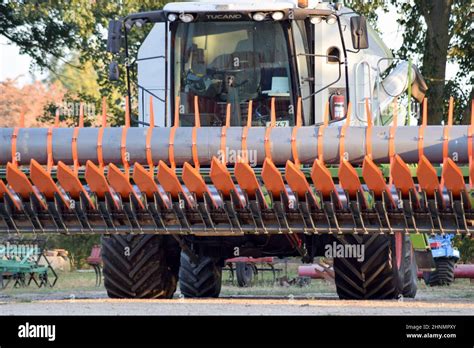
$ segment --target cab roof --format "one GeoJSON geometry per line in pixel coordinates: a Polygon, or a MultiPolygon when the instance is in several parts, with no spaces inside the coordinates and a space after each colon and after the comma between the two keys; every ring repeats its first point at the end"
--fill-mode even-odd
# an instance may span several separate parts
{"type": "Polygon", "coordinates": [[[289,0],[277,0],[241,1],[237,2],[234,0],[206,0],[208,1],[195,2],[181,2],[169,3],[162,8],[167,12],[178,12],[182,11],[191,12],[229,12],[252,11],[269,11],[284,10],[298,8],[297,1],[289,0]]]}

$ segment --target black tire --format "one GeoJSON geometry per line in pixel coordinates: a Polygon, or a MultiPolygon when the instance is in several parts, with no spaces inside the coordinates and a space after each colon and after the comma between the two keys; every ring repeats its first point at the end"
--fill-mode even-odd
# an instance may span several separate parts
{"type": "Polygon", "coordinates": [[[215,298],[219,296],[221,290],[222,268],[219,264],[216,259],[205,256],[201,256],[196,264],[193,263],[190,258],[185,252],[181,252],[181,259],[179,273],[179,278],[180,290],[183,296],[187,298],[215,298]]]}
{"type": "MultiPolygon", "coordinates": [[[[339,236],[335,238],[337,244],[347,244],[364,246],[364,260],[359,262],[356,257],[347,258],[343,257],[338,257],[334,258],[335,281],[338,295],[340,299],[355,299],[359,300],[380,299],[397,299],[403,292],[404,283],[403,260],[400,261],[400,266],[397,265],[395,236],[391,236],[372,234],[374,235],[349,235],[339,236]]],[[[407,244],[403,242],[399,244],[403,248],[407,244]]],[[[401,256],[405,255],[401,250],[401,256]]]]}
{"type": "Polygon", "coordinates": [[[236,265],[236,273],[237,285],[240,287],[250,287],[253,285],[254,279],[257,273],[257,270],[254,264],[243,262],[237,262],[236,265]]]}
{"type": "Polygon", "coordinates": [[[430,286],[447,286],[451,285],[454,281],[454,271],[455,267],[456,259],[447,257],[442,257],[438,258],[435,258],[436,270],[432,272],[428,272],[424,273],[424,279],[426,284],[430,286]]]}
{"type": "Polygon", "coordinates": [[[102,251],[104,282],[109,297],[114,298],[147,299],[172,298],[177,286],[177,272],[179,265],[179,259],[172,254],[177,252],[170,249],[165,244],[165,237],[152,235],[130,235],[126,236],[118,235],[102,237],[102,251]]]}
{"type": "Polygon", "coordinates": [[[418,285],[417,287],[418,278],[417,271],[418,271],[415,257],[411,241],[409,237],[405,236],[404,259],[404,285],[402,293],[404,297],[411,298],[415,298],[417,291],[418,285]]]}

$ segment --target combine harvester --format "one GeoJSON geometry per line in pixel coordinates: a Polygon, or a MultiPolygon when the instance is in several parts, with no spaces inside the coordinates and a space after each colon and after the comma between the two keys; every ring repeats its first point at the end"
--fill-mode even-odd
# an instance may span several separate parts
{"type": "MultiPolygon", "coordinates": [[[[364,246],[365,260],[342,256],[333,261],[338,295],[345,299],[389,299],[416,294],[416,260],[426,269],[427,234],[471,234],[474,214],[468,181],[474,177],[472,138],[474,126],[453,126],[453,101],[449,109],[449,120],[446,126],[428,126],[425,100],[421,126],[404,126],[406,117],[384,118],[395,96],[407,88],[423,101],[423,83],[415,68],[402,61],[383,81],[382,76],[394,59],[373,30],[368,30],[364,18],[341,6],[317,1],[286,0],[245,2],[218,1],[171,3],[159,11],[134,14],[110,24],[108,50],[127,65],[129,92],[125,128],[108,128],[105,106],[101,128],[84,128],[82,116],[76,128],[1,129],[0,142],[2,170],[0,216],[0,234],[102,234],[105,287],[113,298],[172,298],[179,280],[181,292],[186,297],[218,297],[224,260],[234,257],[299,257],[306,263],[323,254],[327,244],[364,246]],[[154,25],[133,62],[128,52],[131,29],[154,25]],[[132,63],[138,64],[138,87],[132,86],[132,63]],[[140,106],[136,115],[131,104],[140,106]]],[[[118,79],[119,62],[110,64],[111,79],[118,79]]]]}

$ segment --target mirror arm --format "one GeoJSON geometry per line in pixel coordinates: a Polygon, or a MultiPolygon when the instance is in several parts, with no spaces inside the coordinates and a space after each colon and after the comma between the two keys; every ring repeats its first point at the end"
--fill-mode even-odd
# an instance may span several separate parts
{"type": "Polygon", "coordinates": [[[340,35],[341,43],[343,50],[344,57],[345,73],[346,90],[346,94],[347,106],[350,102],[350,95],[349,78],[348,59],[347,50],[346,46],[342,29],[341,21],[339,16],[336,16],[337,20],[338,27],[340,35]]]}
{"type": "MultiPolygon", "coordinates": [[[[323,91],[327,89],[335,84],[341,80],[342,74],[341,65],[344,63],[339,63],[338,66],[338,78],[332,82],[323,87],[316,91],[312,93],[308,96],[303,98],[303,101],[307,100],[313,97],[323,91]]],[[[331,56],[312,54],[308,54],[308,56],[321,57],[334,57],[336,56],[331,56]]]]}
{"type": "Polygon", "coordinates": [[[348,49],[347,48],[347,52],[357,54],[362,50],[360,49],[359,49],[355,51],[348,49]]]}
{"type": "Polygon", "coordinates": [[[146,126],[146,127],[150,127],[150,124],[146,122],[141,121],[131,114],[130,115],[130,119],[134,124],[146,126]]]}
{"type": "MultiPolygon", "coordinates": [[[[128,105],[129,110],[129,115],[132,115],[132,101],[131,90],[130,73],[129,54],[128,39],[127,30],[124,31],[125,51],[126,74],[127,94],[129,102],[128,105]]],[[[137,120],[133,120],[134,122],[137,120]]]]}

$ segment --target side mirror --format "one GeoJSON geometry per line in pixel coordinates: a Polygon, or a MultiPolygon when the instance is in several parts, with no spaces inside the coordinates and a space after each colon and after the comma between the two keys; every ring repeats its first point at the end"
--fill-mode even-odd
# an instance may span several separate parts
{"type": "Polygon", "coordinates": [[[354,49],[358,50],[365,49],[369,48],[368,33],[366,18],[363,16],[355,16],[350,18],[351,31],[352,41],[354,49]]]}
{"type": "Polygon", "coordinates": [[[120,51],[122,34],[122,21],[118,20],[111,20],[109,23],[108,34],[107,47],[107,51],[113,54],[115,54],[119,52],[120,51]]]}
{"type": "Polygon", "coordinates": [[[108,73],[109,81],[118,81],[120,77],[119,71],[119,67],[117,62],[116,61],[112,61],[109,65],[109,69],[108,73]]]}

